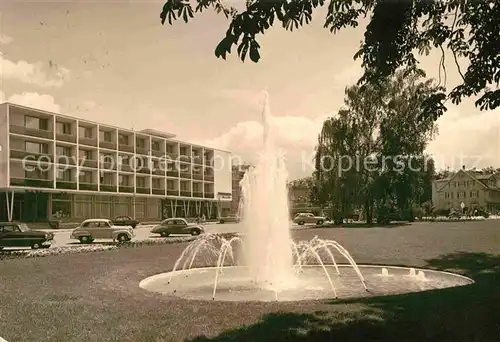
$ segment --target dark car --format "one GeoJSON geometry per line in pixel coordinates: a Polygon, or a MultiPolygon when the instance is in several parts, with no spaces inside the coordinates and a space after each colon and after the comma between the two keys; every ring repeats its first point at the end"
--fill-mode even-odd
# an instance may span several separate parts
{"type": "Polygon", "coordinates": [[[169,218],[171,219],[166,219],[152,229],[150,233],[159,234],[163,237],[167,237],[172,234],[189,234],[194,236],[204,233],[204,226],[197,224],[188,223],[186,219],[182,218],[169,218]]]}
{"type": "Polygon", "coordinates": [[[0,249],[7,247],[31,247],[32,249],[45,248],[49,248],[54,238],[54,234],[42,231],[32,230],[24,223],[16,222],[0,222],[0,249]]]}
{"type": "Polygon", "coordinates": [[[112,223],[116,226],[130,226],[133,228],[135,228],[140,222],[131,218],[132,217],[126,216],[118,216],[112,220],[112,223]]]}

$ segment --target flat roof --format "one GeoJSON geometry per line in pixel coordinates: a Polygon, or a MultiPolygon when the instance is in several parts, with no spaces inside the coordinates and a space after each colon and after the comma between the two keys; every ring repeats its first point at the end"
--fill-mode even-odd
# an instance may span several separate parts
{"type": "Polygon", "coordinates": [[[52,112],[41,109],[26,106],[13,103],[7,101],[0,104],[0,106],[7,105],[41,113],[69,119],[76,120],[90,124],[101,125],[112,128],[124,131],[131,132],[140,133],[152,136],[169,140],[175,142],[186,144],[197,147],[201,147],[228,153],[232,154],[232,151],[224,150],[208,146],[204,146],[186,141],[175,139],[176,135],[171,133],[161,131],[153,129],[134,130],[120,127],[104,123],[83,119],[68,115],[57,113],[52,112]]]}

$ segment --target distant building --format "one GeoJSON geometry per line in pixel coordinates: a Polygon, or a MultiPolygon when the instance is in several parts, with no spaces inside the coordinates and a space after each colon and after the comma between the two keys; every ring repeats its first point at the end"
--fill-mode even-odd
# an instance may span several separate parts
{"type": "Polygon", "coordinates": [[[435,210],[446,210],[453,209],[459,212],[461,211],[461,203],[463,202],[468,211],[477,208],[481,208],[491,213],[496,213],[500,211],[500,176],[493,174],[487,174],[475,171],[468,171],[463,168],[457,172],[449,175],[445,178],[434,180],[432,186],[432,200],[435,210]]]}
{"type": "Polygon", "coordinates": [[[289,182],[288,187],[288,192],[289,206],[292,216],[300,212],[312,212],[318,214],[322,211],[320,207],[313,206],[310,199],[311,191],[311,182],[312,180],[308,178],[305,178],[289,182]]]}
{"type": "Polygon", "coordinates": [[[242,196],[240,183],[244,176],[251,166],[252,165],[245,164],[241,165],[232,165],[232,198],[230,210],[230,215],[237,215],[238,213],[240,203],[242,196]]]}

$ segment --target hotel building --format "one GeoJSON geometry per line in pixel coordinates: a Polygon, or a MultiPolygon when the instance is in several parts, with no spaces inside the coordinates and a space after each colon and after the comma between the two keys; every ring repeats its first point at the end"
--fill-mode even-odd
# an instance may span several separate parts
{"type": "Polygon", "coordinates": [[[89,218],[111,218],[122,215],[132,216],[141,221],[157,221],[167,217],[190,217],[203,216],[216,219],[224,202],[231,202],[232,183],[231,156],[228,152],[175,140],[175,135],[152,130],[135,131],[4,102],[0,107],[0,188],[3,193],[0,197],[0,220],[18,220],[28,222],[42,222],[56,218],[61,218],[66,221],[77,221],[89,218]]]}

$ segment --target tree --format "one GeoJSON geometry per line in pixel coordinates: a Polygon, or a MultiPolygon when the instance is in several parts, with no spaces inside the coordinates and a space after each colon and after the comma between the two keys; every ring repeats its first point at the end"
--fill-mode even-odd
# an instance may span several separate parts
{"type": "Polygon", "coordinates": [[[419,203],[424,191],[424,176],[427,160],[424,152],[427,142],[432,138],[435,131],[434,121],[428,117],[422,120],[417,120],[423,110],[421,103],[430,95],[440,90],[432,81],[422,81],[422,74],[417,72],[399,71],[395,76],[376,87],[360,87],[356,85],[346,89],[345,107],[339,111],[337,116],[326,120],[319,136],[316,151],[316,192],[323,205],[330,205],[338,215],[338,221],[355,208],[363,208],[369,224],[372,219],[372,214],[376,208],[378,222],[386,220],[393,214],[410,218],[413,205],[419,203]]]}
{"type": "Polygon", "coordinates": [[[245,61],[247,55],[254,63],[260,60],[260,45],[257,40],[259,34],[263,34],[273,26],[276,20],[286,29],[291,31],[311,22],[313,12],[320,7],[327,5],[328,9],[324,27],[335,33],[344,28],[357,26],[360,19],[371,14],[371,19],[366,29],[364,42],[354,55],[355,59],[361,58],[365,72],[359,81],[360,85],[372,84],[376,85],[402,68],[416,68],[418,64],[415,52],[428,55],[432,48],[438,48],[442,54],[439,79],[441,84],[441,68],[446,80],[445,57],[445,49],[451,51],[456,66],[462,78],[462,83],[447,93],[443,90],[430,95],[422,105],[427,109],[422,113],[436,119],[446,111],[445,103],[449,98],[457,105],[464,97],[481,96],[475,103],[482,110],[500,107],[500,44],[498,44],[498,32],[500,32],[500,3],[496,0],[444,0],[440,1],[422,0],[301,0],[294,1],[282,0],[246,0],[246,10],[239,12],[233,7],[226,7],[222,0],[167,0],[160,15],[162,25],[167,21],[171,25],[178,17],[187,22],[196,14],[211,8],[231,19],[225,36],[216,47],[215,56],[225,59],[234,46],[241,60],[245,61]],[[457,62],[461,58],[467,59],[469,65],[464,73],[457,62]],[[496,85],[497,89],[490,89],[496,85]]]}

